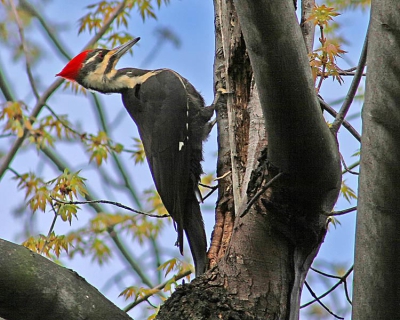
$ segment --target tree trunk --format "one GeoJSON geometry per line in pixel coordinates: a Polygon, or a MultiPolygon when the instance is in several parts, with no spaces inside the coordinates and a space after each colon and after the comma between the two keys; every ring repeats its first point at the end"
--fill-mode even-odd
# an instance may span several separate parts
{"type": "Polygon", "coordinates": [[[237,1],[215,0],[216,47],[215,74],[215,90],[223,95],[217,111],[219,148],[217,173],[220,178],[216,220],[209,256],[212,268],[206,275],[178,289],[160,310],[157,319],[298,319],[301,290],[306,274],[326,234],[326,216],[321,214],[332,209],[338,195],[340,184],[340,165],[338,147],[322,116],[313,84],[301,30],[295,17],[293,1],[237,1]],[[269,188],[265,185],[279,174],[279,178],[269,188]]]}
{"type": "Polygon", "coordinates": [[[367,61],[368,71],[365,100],[362,116],[363,120],[358,209],[355,252],[353,320],[400,319],[400,230],[400,194],[399,190],[400,172],[400,62],[399,58],[400,46],[400,3],[396,0],[384,0],[382,1],[372,1],[371,19],[369,28],[367,61]]]}

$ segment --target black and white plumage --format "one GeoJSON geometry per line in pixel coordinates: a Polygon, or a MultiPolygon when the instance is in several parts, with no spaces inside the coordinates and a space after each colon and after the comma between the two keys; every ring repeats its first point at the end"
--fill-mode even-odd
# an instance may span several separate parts
{"type": "Polygon", "coordinates": [[[206,108],[202,97],[187,80],[170,69],[144,70],[133,68],[115,69],[116,64],[122,55],[128,51],[140,38],[136,38],[119,47],[112,50],[101,49],[89,50],[83,52],[70,61],[58,75],[69,80],[75,81],[86,88],[105,93],[120,93],[125,107],[137,126],[143,143],[146,156],[156,187],[164,205],[176,224],[180,252],[183,254],[183,231],[185,231],[194,260],[197,276],[203,273],[206,267],[206,250],[207,246],[204,225],[197,196],[199,195],[198,185],[202,171],[201,163],[202,159],[202,144],[209,132],[208,122],[213,114],[213,108],[206,108]]]}

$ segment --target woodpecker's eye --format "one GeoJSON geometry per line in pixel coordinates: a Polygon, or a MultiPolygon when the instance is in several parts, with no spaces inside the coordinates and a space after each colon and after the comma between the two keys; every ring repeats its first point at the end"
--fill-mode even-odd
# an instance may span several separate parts
{"type": "Polygon", "coordinates": [[[97,56],[100,60],[103,60],[104,58],[104,53],[103,52],[99,52],[97,56]]]}

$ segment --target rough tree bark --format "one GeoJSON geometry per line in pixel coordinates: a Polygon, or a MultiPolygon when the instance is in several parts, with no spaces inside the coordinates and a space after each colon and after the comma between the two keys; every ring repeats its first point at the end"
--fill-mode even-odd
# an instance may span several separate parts
{"type": "Polygon", "coordinates": [[[326,233],[326,217],[320,214],[332,209],[339,191],[341,175],[338,147],[322,116],[315,92],[303,37],[294,11],[293,0],[261,1],[238,1],[214,0],[216,32],[215,86],[217,91],[225,92],[226,105],[219,105],[217,114],[220,150],[217,174],[221,176],[216,218],[217,222],[209,255],[212,268],[206,275],[178,289],[160,310],[158,319],[297,319],[299,314],[299,300],[304,279],[326,233]],[[281,171],[282,175],[267,191],[262,188],[268,181],[281,171]],[[265,123],[257,112],[258,108],[263,112],[265,123]],[[265,126],[266,137],[260,128],[265,126]],[[261,194],[260,198],[254,199],[256,194],[261,194]]]}
{"type": "Polygon", "coordinates": [[[128,315],[103,296],[97,289],[88,284],[85,280],[72,270],[64,268],[24,247],[0,239],[0,289],[0,316],[8,320],[72,320],[101,320],[105,319],[126,320],[131,319],[128,315]]]}
{"type": "Polygon", "coordinates": [[[365,99],[362,115],[363,127],[359,184],[359,193],[355,252],[353,320],[383,319],[400,319],[400,310],[399,306],[400,294],[400,208],[400,196],[399,192],[400,170],[400,64],[399,56],[400,48],[400,3],[396,0],[372,1],[371,17],[369,29],[367,64],[368,68],[365,99]]]}

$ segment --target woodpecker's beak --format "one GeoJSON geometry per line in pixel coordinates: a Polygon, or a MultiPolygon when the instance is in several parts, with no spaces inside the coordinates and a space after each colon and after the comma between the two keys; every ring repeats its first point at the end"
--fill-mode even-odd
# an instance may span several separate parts
{"type": "Polygon", "coordinates": [[[120,59],[128,50],[140,40],[140,37],[136,38],[135,38],[127,42],[122,45],[111,50],[111,53],[114,58],[115,55],[116,59],[116,61],[120,59]]]}

